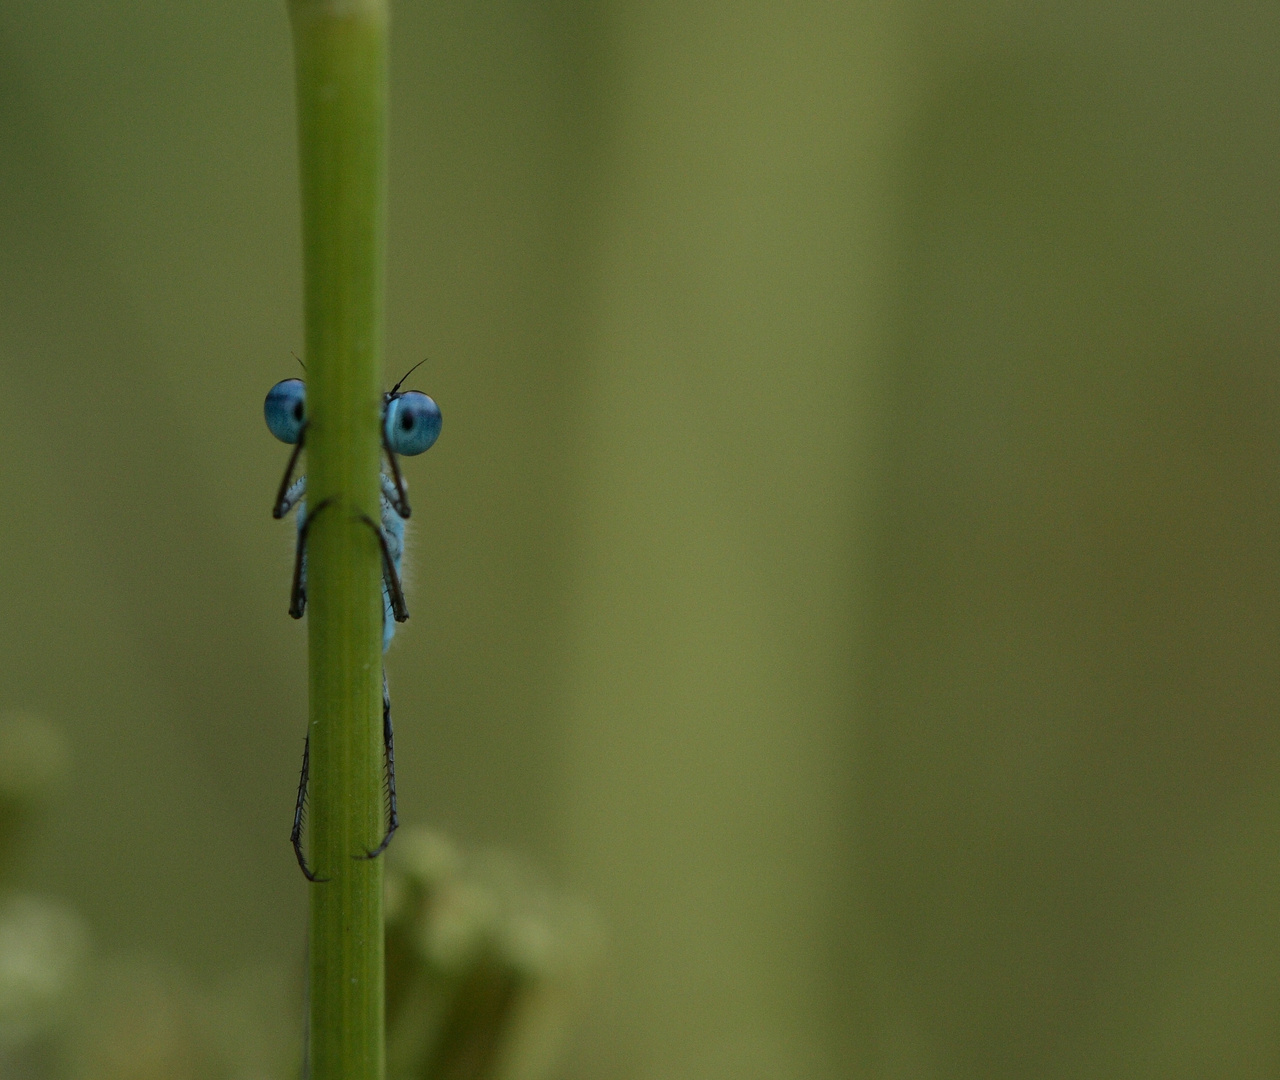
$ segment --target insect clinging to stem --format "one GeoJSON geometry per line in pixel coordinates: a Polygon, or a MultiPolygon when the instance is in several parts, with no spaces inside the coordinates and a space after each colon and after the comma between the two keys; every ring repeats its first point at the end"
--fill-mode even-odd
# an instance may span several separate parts
{"type": "MultiPolygon", "coordinates": [[[[436,442],[443,423],[438,405],[424,393],[399,389],[423,360],[383,395],[381,439],[389,469],[380,475],[380,523],[363,514],[359,518],[375,532],[381,549],[383,586],[383,653],[388,649],[395,632],[395,624],[409,619],[399,573],[404,549],[405,522],[412,514],[397,457],[422,454],[436,442]]],[[[276,383],[265,397],[264,412],[267,427],[278,440],[294,446],[278,491],[272,514],[278,520],[297,507],[297,533],[289,615],[300,620],[307,604],[306,543],[309,528],[319,514],[335,502],[332,496],[306,511],[306,475],[292,479],[304,445],[308,422],[304,381],[292,377],[276,383]]],[[[383,732],[388,802],[387,830],[380,844],[363,856],[376,859],[387,847],[398,826],[394,761],[394,742],[385,665],[383,672],[383,732]]],[[[299,867],[309,881],[321,881],[308,866],[301,843],[309,770],[309,732],[304,747],[291,839],[299,867]]]]}

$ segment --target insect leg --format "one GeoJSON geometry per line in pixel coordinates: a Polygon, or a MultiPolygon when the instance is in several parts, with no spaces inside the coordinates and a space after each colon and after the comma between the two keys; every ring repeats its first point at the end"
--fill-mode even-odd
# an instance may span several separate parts
{"type": "Polygon", "coordinates": [[[305,475],[293,482],[286,492],[282,502],[278,505],[283,511],[282,517],[305,497],[307,492],[307,479],[305,475]]]}
{"type": "Polygon", "coordinates": [[[411,515],[411,509],[408,501],[407,492],[402,476],[400,472],[396,455],[389,447],[384,430],[383,437],[383,448],[391,468],[393,483],[394,497],[390,500],[397,514],[402,518],[409,519],[411,515]]]}
{"type": "Polygon", "coordinates": [[[394,742],[389,695],[385,670],[383,676],[383,728],[388,798],[388,823],[385,835],[377,848],[367,852],[364,858],[372,859],[377,857],[385,851],[398,827],[398,817],[394,759],[394,742]]]}
{"type": "Polygon", "coordinates": [[[328,878],[318,878],[308,866],[301,842],[305,813],[305,809],[309,772],[309,732],[304,742],[304,752],[301,769],[293,825],[290,838],[299,865],[307,880],[316,883],[327,882],[328,878]]]}
{"type": "Polygon", "coordinates": [[[278,491],[276,501],[273,507],[273,517],[278,519],[288,512],[289,506],[286,498],[292,476],[304,446],[306,423],[304,422],[293,450],[288,461],[287,466],[278,491]]]}
{"type": "Polygon", "coordinates": [[[385,535],[381,527],[365,514],[361,514],[360,519],[370,527],[378,538],[381,550],[383,563],[383,576],[391,604],[393,614],[396,622],[405,622],[409,617],[400,579],[385,535]]]}
{"type": "Polygon", "coordinates": [[[318,504],[308,512],[298,530],[289,614],[295,619],[300,619],[305,612],[307,598],[304,566],[306,538],[315,519],[321,511],[333,503],[335,498],[331,496],[318,504]]]}

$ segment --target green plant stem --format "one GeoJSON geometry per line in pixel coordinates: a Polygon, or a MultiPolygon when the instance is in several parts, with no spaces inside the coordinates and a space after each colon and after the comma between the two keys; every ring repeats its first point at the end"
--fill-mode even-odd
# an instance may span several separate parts
{"type": "Polygon", "coordinates": [[[360,857],[380,842],[384,821],[381,715],[381,565],[377,539],[360,515],[379,522],[380,418],[384,287],[387,10],[385,0],[290,0],[296,61],[304,257],[308,427],[306,433],[309,508],[315,516],[307,551],[310,694],[310,857],[313,871],[327,881],[311,885],[310,970],[310,1074],[313,1080],[381,1080],[384,1070],[384,976],[381,861],[360,857]]]}

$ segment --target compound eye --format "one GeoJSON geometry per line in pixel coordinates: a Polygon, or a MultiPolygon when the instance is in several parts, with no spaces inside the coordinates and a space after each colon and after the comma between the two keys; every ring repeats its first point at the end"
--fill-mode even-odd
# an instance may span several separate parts
{"type": "Polygon", "coordinates": [[[410,391],[392,398],[386,405],[384,417],[384,432],[388,448],[395,454],[411,456],[423,453],[435,443],[441,431],[442,419],[440,409],[430,397],[417,391],[410,391]]]}
{"type": "Polygon", "coordinates": [[[264,413],[266,424],[273,435],[283,443],[294,444],[298,442],[306,419],[305,400],[305,384],[300,379],[292,378],[277,383],[267,394],[264,405],[264,413]]]}

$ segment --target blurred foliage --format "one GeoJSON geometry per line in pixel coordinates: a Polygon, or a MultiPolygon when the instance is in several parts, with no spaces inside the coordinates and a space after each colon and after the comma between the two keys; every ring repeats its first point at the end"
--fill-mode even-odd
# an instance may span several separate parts
{"type": "MultiPolygon", "coordinates": [[[[445,837],[411,825],[398,836],[386,878],[388,1038],[391,1080],[546,1080],[562,1055],[564,1036],[598,954],[600,937],[594,917],[584,908],[554,895],[514,858],[497,851],[466,858],[445,837]]],[[[11,1080],[292,1080],[302,1071],[303,1017],[300,974],[268,961],[228,969],[210,986],[159,954],[92,954],[86,922],[66,903],[12,891],[0,877],[0,1077],[11,1080]]],[[[66,780],[67,749],[55,727],[28,714],[0,716],[0,838],[15,847],[66,780]]]]}
{"type": "Polygon", "coordinates": [[[88,934],[82,919],[66,905],[45,898],[7,892],[0,894],[0,1074],[8,1080],[39,1080],[63,1074],[66,1041],[76,1002],[84,980],[87,958],[88,934]]]}
{"type": "Polygon", "coordinates": [[[494,852],[464,858],[447,839],[419,828],[406,830],[389,852],[386,889],[388,1080],[544,1080],[559,1058],[568,1023],[598,957],[600,932],[590,911],[550,893],[528,868],[510,856],[494,852]]]}
{"type": "Polygon", "coordinates": [[[67,904],[14,889],[14,869],[30,840],[33,829],[67,787],[70,760],[66,740],[58,728],[33,713],[0,713],[0,1075],[9,1080],[40,1080],[60,1074],[65,1062],[66,1035],[87,973],[89,934],[82,918],[67,904]]]}
{"type": "Polygon", "coordinates": [[[70,746],[64,732],[40,717],[24,712],[0,713],[0,875],[7,875],[12,869],[11,863],[20,853],[22,840],[43,817],[47,816],[57,800],[65,795],[70,765],[70,746]]]}

